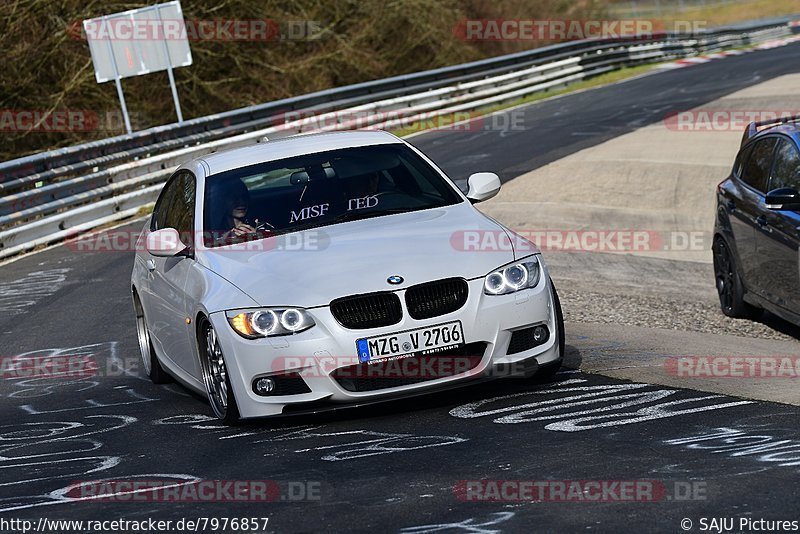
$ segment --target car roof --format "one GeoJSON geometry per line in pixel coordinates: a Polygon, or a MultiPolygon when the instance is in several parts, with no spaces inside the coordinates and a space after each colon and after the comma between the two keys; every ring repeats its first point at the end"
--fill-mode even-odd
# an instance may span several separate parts
{"type": "Polygon", "coordinates": [[[359,130],[297,135],[217,152],[206,155],[186,163],[181,167],[192,168],[198,163],[205,165],[208,175],[215,174],[255,164],[282,159],[290,157],[352,147],[397,143],[401,142],[399,138],[392,134],[381,130],[359,130]]]}
{"type": "Polygon", "coordinates": [[[800,132],[800,124],[792,122],[784,123],[770,127],[764,129],[759,131],[756,137],[760,137],[766,134],[777,133],[781,133],[792,137],[796,137],[800,132]]]}
{"type": "MultiPolygon", "coordinates": [[[[778,134],[783,134],[793,139],[798,147],[800,147],[800,123],[796,122],[786,122],[767,126],[760,129],[753,133],[748,134],[747,128],[745,131],[745,137],[742,144],[742,148],[751,144],[755,141],[769,135],[778,134]]],[[[752,127],[753,123],[748,125],[748,129],[752,127]]]]}

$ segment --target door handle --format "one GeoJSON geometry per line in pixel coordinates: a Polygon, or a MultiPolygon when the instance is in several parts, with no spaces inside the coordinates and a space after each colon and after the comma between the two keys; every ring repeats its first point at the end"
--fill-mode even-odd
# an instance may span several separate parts
{"type": "Polygon", "coordinates": [[[154,260],[150,259],[149,258],[146,262],[146,266],[148,270],[148,271],[153,272],[156,268],[156,264],[154,260]]]}
{"type": "Polygon", "coordinates": [[[760,216],[756,218],[756,223],[759,227],[763,229],[767,229],[769,226],[768,220],[767,219],[764,215],[760,215],[760,216]]]}

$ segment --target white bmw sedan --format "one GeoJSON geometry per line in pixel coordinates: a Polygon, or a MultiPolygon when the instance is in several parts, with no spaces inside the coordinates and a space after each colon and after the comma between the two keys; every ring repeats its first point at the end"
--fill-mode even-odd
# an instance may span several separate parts
{"type": "Polygon", "coordinates": [[[427,157],[403,140],[381,130],[296,136],[208,155],[182,165],[168,180],[140,236],[131,278],[138,337],[146,373],[156,384],[173,378],[208,397],[214,414],[229,424],[241,419],[314,411],[346,404],[360,404],[434,391],[493,377],[555,373],[562,360],[564,348],[563,320],[557,294],[538,249],[472,206],[497,194],[500,179],[490,172],[471,175],[466,195],[427,157]]]}

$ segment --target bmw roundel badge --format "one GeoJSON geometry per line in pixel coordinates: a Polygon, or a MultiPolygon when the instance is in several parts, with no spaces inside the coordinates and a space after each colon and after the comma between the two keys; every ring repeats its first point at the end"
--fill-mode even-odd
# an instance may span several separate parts
{"type": "Polygon", "coordinates": [[[389,277],[388,276],[387,281],[388,283],[393,285],[397,285],[403,283],[404,279],[404,278],[398,275],[393,275],[389,277]]]}

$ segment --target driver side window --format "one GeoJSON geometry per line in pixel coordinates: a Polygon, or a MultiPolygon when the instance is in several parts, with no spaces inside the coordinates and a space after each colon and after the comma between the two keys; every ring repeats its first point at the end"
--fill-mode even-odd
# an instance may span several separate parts
{"type": "Polygon", "coordinates": [[[767,191],[769,172],[771,166],[773,150],[777,141],[776,137],[768,137],[756,141],[743,170],[742,180],[748,185],[759,192],[764,193],[767,191]]]}
{"type": "Polygon", "coordinates": [[[151,230],[157,230],[167,228],[174,228],[179,232],[182,242],[193,248],[195,196],[195,178],[189,171],[181,171],[171,178],[157,201],[153,216],[151,230]]]}
{"type": "Polygon", "coordinates": [[[176,180],[170,180],[162,191],[156,203],[152,217],[151,230],[152,231],[168,228],[167,221],[168,207],[172,202],[172,198],[177,190],[173,186],[176,180]]]}
{"type": "Polygon", "coordinates": [[[769,186],[770,191],[775,189],[788,187],[800,191],[800,154],[792,142],[784,139],[780,143],[776,150],[774,163],[770,177],[769,186]]]}

